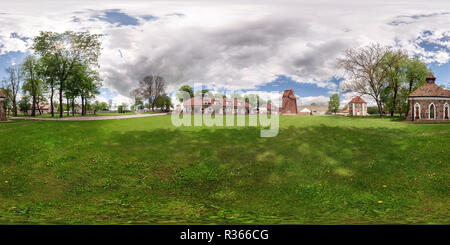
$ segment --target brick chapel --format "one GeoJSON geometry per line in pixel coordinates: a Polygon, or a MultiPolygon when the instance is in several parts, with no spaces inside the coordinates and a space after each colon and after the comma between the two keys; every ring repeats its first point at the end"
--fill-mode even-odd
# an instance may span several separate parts
{"type": "Polygon", "coordinates": [[[450,90],[442,88],[435,83],[436,78],[431,72],[426,78],[426,83],[411,93],[408,99],[410,103],[410,106],[407,118],[408,121],[450,121],[449,111],[450,109],[450,90]]]}

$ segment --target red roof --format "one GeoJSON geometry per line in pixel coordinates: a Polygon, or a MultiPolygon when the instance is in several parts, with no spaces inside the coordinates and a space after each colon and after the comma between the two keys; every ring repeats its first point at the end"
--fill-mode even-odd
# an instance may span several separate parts
{"type": "Polygon", "coordinates": [[[348,113],[349,111],[348,107],[347,109],[342,111],[344,113],[348,113]]]}
{"type": "Polygon", "coordinates": [[[353,98],[349,103],[349,104],[352,103],[366,103],[366,101],[364,101],[361,97],[357,96],[353,98]]]}
{"type": "Polygon", "coordinates": [[[444,89],[440,87],[434,83],[426,83],[420,87],[410,94],[410,97],[450,97],[450,90],[444,89]]]}

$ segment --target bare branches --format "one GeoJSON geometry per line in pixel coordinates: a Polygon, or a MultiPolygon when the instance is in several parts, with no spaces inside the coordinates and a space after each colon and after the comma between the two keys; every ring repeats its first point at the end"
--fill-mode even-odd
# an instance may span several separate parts
{"type": "Polygon", "coordinates": [[[140,81],[139,82],[139,89],[141,96],[147,99],[148,99],[149,104],[152,108],[153,111],[154,109],[156,99],[164,93],[166,85],[164,78],[158,75],[147,75],[140,81]]]}
{"type": "Polygon", "coordinates": [[[382,114],[381,92],[388,72],[384,69],[383,64],[384,58],[390,49],[379,44],[373,44],[368,46],[345,50],[344,57],[337,60],[337,64],[338,68],[344,69],[348,75],[348,79],[346,83],[344,83],[342,87],[344,90],[357,92],[361,95],[367,95],[372,97],[376,101],[380,114],[380,118],[382,114]]]}

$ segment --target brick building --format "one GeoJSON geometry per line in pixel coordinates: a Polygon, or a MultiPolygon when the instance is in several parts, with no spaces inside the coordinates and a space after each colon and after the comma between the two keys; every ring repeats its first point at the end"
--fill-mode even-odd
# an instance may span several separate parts
{"type": "Polygon", "coordinates": [[[282,97],[282,106],[280,109],[280,113],[283,114],[297,114],[297,99],[292,89],[287,89],[289,90],[285,90],[282,97]]]}
{"type": "Polygon", "coordinates": [[[442,88],[435,84],[436,79],[431,72],[426,78],[426,83],[411,93],[408,99],[410,103],[410,106],[407,118],[408,121],[450,121],[449,111],[450,109],[450,90],[442,88]]]}
{"type": "Polygon", "coordinates": [[[351,116],[367,116],[367,103],[363,99],[358,96],[355,96],[348,104],[348,115],[351,116]]]}

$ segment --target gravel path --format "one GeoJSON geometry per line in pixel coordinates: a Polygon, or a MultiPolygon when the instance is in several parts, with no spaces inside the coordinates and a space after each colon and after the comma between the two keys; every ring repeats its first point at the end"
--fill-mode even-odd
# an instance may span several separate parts
{"type": "Polygon", "coordinates": [[[156,113],[154,114],[143,114],[129,115],[125,115],[119,116],[121,115],[113,116],[86,116],[82,117],[80,116],[72,117],[54,118],[50,118],[28,117],[10,117],[10,119],[23,119],[28,120],[45,121],[43,120],[52,121],[86,121],[107,120],[125,119],[134,118],[138,118],[156,116],[167,115],[167,113],[156,113]]]}

